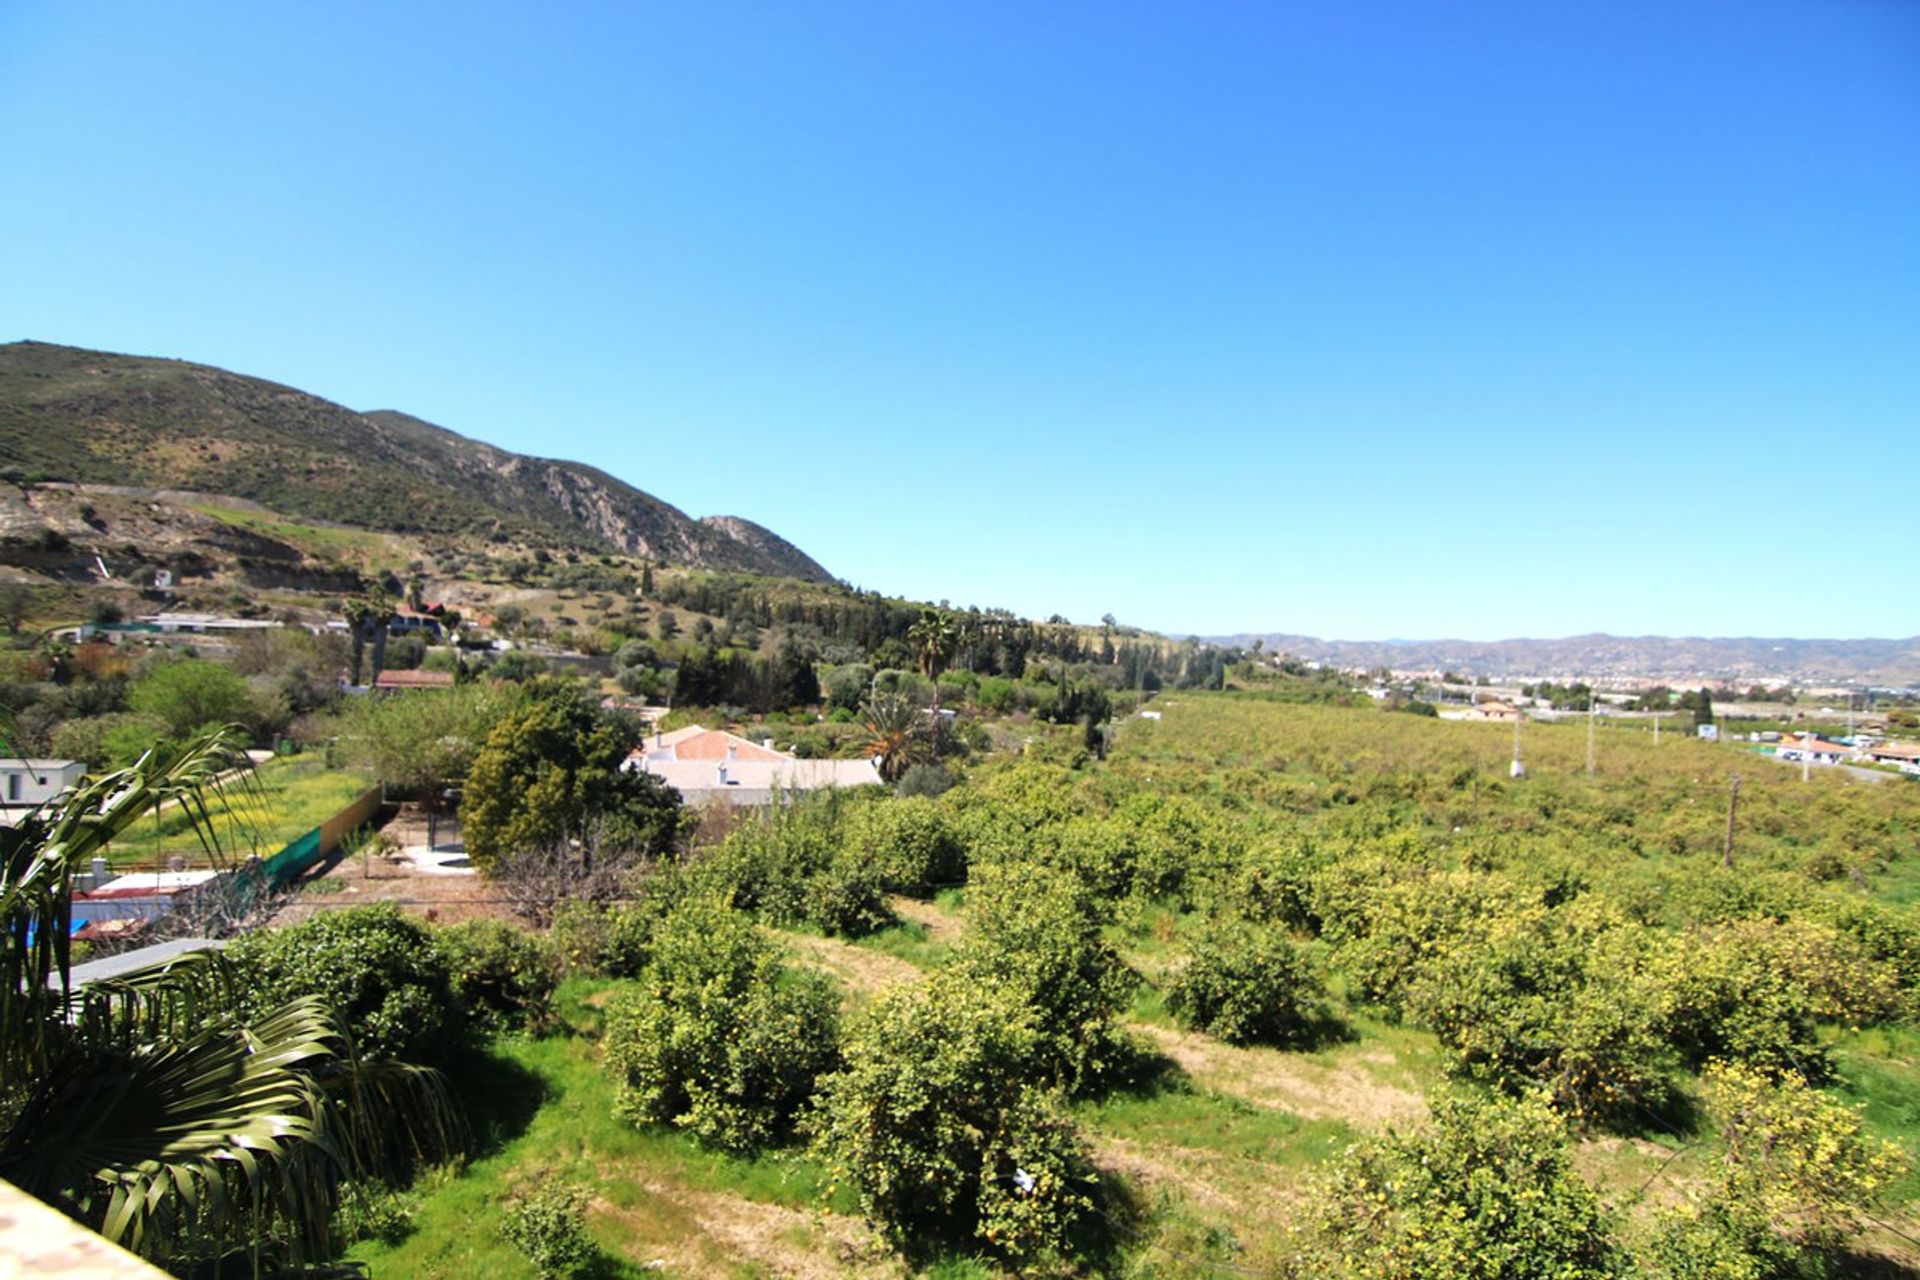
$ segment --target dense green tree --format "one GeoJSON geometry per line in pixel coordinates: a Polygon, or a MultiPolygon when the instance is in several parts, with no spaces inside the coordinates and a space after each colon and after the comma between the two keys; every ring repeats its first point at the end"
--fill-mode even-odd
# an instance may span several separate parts
{"type": "Polygon", "coordinates": [[[381,586],[377,586],[366,595],[347,601],[343,608],[352,644],[351,665],[351,684],[360,685],[364,649],[370,643],[374,646],[371,681],[376,681],[384,665],[385,648],[395,611],[391,594],[381,586]]]}
{"type": "Polygon", "coordinates": [[[996,986],[1016,995],[1033,1010],[1038,1037],[1032,1070],[1038,1080],[1072,1090],[1085,1088],[1121,1065],[1130,1054],[1116,1017],[1129,996],[1135,981],[1102,933],[1103,915],[1100,905],[1076,876],[1050,867],[1031,864],[978,869],[969,887],[970,928],[950,963],[954,974],[979,986],[996,986]]]}
{"type": "Polygon", "coordinates": [[[468,1029],[463,1009],[453,998],[453,976],[427,927],[388,902],[319,913],[292,926],[246,934],[228,945],[225,959],[247,975],[242,1007],[257,1012],[299,997],[317,997],[342,1018],[358,1051],[371,1057],[445,1062],[468,1029]]]}
{"type": "Polygon", "coordinates": [[[341,722],[340,741],[348,758],[372,770],[382,781],[417,793],[429,814],[429,843],[437,842],[437,821],[443,807],[440,794],[447,784],[463,776],[494,722],[505,712],[505,696],[484,685],[466,684],[443,690],[420,691],[389,698],[369,697],[352,700],[341,722]]]}
{"type": "Polygon", "coordinates": [[[1096,1211],[1093,1162],[1058,1096],[1036,1087],[1031,1069],[1042,1039],[1030,1007],[1010,988],[976,985],[957,973],[944,973],[931,981],[885,993],[856,1022],[845,1045],[845,1068],[822,1081],[813,1147],[837,1180],[856,1189],[867,1217],[908,1250],[982,1246],[1031,1268],[1070,1252],[1096,1211]]]}
{"type": "Polygon", "coordinates": [[[634,986],[615,995],[607,1010],[606,1057],[617,1084],[617,1113],[638,1123],[669,1123],[686,1129],[705,1144],[745,1152],[778,1140],[787,1133],[819,1076],[836,1066],[838,1055],[837,1000],[827,979],[814,971],[787,971],[773,945],[751,919],[717,898],[681,903],[660,922],[651,938],[648,963],[634,986]]]}
{"type": "Polygon", "coordinates": [[[158,718],[176,738],[186,736],[205,727],[249,721],[254,708],[245,679],[227,665],[195,658],[184,658],[154,666],[133,683],[129,691],[129,706],[134,712],[158,718]]]}
{"type": "Polygon", "coordinates": [[[548,684],[532,691],[525,701],[494,724],[469,769],[462,815],[465,844],[477,867],[490,872],[512,855],[580,841],[583,857],[600,839],[643,854],[664,852],[674,844],[679,832],[680,796],[651,774],[622,768],[635,741],[629,726],[599,712],[571,685],[548,684]]]}
{"type": "Polygon", "coordinates": [[[1613,1242],[1613,1226],[1596,1195],[1572,1168],[1564,1124],[1541,1099],[1495,1100],[1460,1094],[1437,1099],[1431,1128],[1364,1141],[1340,1160],[1321,1192],[1314,1244],[1297,1267],[1301,1275],[1326,1274],[1365,1280],[1606,1280],[1630,1274],[1629,1264],[1613,1242]]]}

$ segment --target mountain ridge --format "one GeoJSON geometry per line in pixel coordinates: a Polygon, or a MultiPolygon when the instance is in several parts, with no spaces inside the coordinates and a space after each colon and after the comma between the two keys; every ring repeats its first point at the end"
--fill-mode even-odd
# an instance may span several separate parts
{"type": "Polygon", "coordinates": [[[1363,641],[1333,640],[1279,632],[1243,632],[1207,638],[1216,643],[1248,646],[1258,639],[1267,650],[1344,667],[1384,666],[1404,670],[1452,670],[1463,675],[1497,677],[1607,677],[1670,680],[1757,682],[1875,682],[1895,686],[1920,685],[1920,636],[1900,638],[1847,638],[1629,636],[1595,633],[1556,638],[1513,638],[1486,642],[1451,639],[1363,641]]]}
{"type": "Polygon", "coordinates": [[[742,516],[693,517],[663,500],[589,464],[521,455],[397,410],[358,411],[289,386],[185,360],[119,354],[29,341],[0,345],[0,450],[9,479],[145,486],[234,495],[286,513],[376,530],[531,534],[698,567],[831,582],[834,576],[791,542],[742,516]]]}

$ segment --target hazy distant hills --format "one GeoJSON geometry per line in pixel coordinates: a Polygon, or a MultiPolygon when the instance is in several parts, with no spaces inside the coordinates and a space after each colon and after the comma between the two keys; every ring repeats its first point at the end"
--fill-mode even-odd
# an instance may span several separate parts
{"type": "Polygon", "coordinates": [[[1456,640],[1355,642],[1276,633],[1245,633],[1215,640],[1245,646],[1259,638],[1267,650],[1345,667],[1386,667],[1404,670],[1450,670],[1464,675],[1558,677],[1641,677],[1672,681],[1724,679],[1730,681],[1862,682],[1898,686],[1920,684],[1920,636],[1901,639],[1846,639],[1627,637],[1595,634],[1556,639],[1517,639],[1487,642],[1456,640]]]}
{"type": "Polygon", "coordinates": [[[749,520],[722,516],[697,520],[649,494],[587,465],[517,455],[394,411],[358,412],[285,386],[183,361],[126,356],[33,342],[0,345],[0,473],[17,480],[144,486],[239,496],[287,514],[397,532],[490,533],[622,550],[678,564],[826,581],[832,575],[793,544],[749,520]]]}

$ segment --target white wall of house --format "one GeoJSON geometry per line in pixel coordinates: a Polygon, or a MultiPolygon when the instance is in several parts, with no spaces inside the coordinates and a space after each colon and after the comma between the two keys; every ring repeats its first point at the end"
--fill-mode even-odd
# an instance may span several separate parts
{"type": "Polygon", "coordinates": [[[85,770],[84,762],[50,759],[0,758],[0,806],[11,808],[33,807],[52,799],[79,781],[85,770]]]}

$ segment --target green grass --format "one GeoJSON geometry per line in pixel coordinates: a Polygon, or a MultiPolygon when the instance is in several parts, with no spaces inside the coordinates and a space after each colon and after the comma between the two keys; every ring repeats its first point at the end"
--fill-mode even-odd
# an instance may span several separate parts
{"type": "Polygon", "coordinates": [[[854,945],[892,956],[921,968],[934,968],[945,962],[952,950],[946,942],[933,940],[925,926],[907,921],[902,921],[853,941],[854,945]]]}
{"type": "MultiPolygon", "coordinates": [[[[229,859],[255,852],[268,856],[352,803],[376,780],[357,771],[316,769],[316,761],[297,759],[274,760],[254,773],[250,784],[229,784],[209,804],[214,832],[223,853],[229,859]]],[[[114,867],[152,863],[177,855],[199,862],[207,857],[187,812],[177,806],[144,818],[111,845],[107,856],[114,867]]]]}
{"type": "Polygon", "coordinates": [[[234,527],[268,537],[320,558],[337,558],[349,552],[383,554],[392,550],[393,540],[385,534],[363,530],[318,525],[288,520],[261,512],[208,504],[187,504],[189,509],[234,527]]]}
{"type": "MultiPolygon", "coordinates": [[[[1920,1030],[1910,1026],[1889,1026],[1834,1033],[1831,1046],[1838,1077],[1832,1090],[1852,1105],[1863,1106],[1866,1122],[1875,1133],[1898,1143],[1911,1153],[1920,1149],[1920,1030]]],[[[1920,1165],[1916,1165],[1893,1189],[1888,1199],[1903,1203],[1920,1197],[1920,1165]]]]}
{"type": "Polygon", "coordinates": [[[1258,1107],[1225,1094],[1176,1084],[1079,1104],[1075,1109],[1077,1117],[1092,1131],[1156,1145],[1211,1152],[1282,1167],[1315,1165],[1356,1136],[1350,1126],[1336,1121],[1305,1119],[1280,1110],[1258,1107]]]}
{"type": "Polygon", "coordinates": [[[507,1205],[536,1186],[555,1180],[578,1183],[593,1195],[588,1227],[602,1251],[597,1277],[661,1275],[644,1264],[667,1253],[698,1258],[693,1270],[667,1273],[752,1277],[764,1273],[728,1253],[726,1243],[711,1237],[689,1205],[705,1193],[809,1212],[828,1204],[842,1214],[855,1208],[850,1199],[829,1200],[819,1171],[796,1152],[776,1152],[745,1160],[701,1150],[689,1137],[669,1129],[638,1129],[614,1117],[614,1088],[598,1059],[598,1014],[588,1000],[617,984],[574,979],[562,987],[559,1004],[571,1031],[542,1039],[504,1038],[451,1075],[476,1134],[477,1156],[460,1171],[431,1174],[413,1187],[412,1233],[394,1245],[363,1241],[346,1254],[384,1280],[519,1280],[536,1272],[498,1233],[507,1205]]]}

